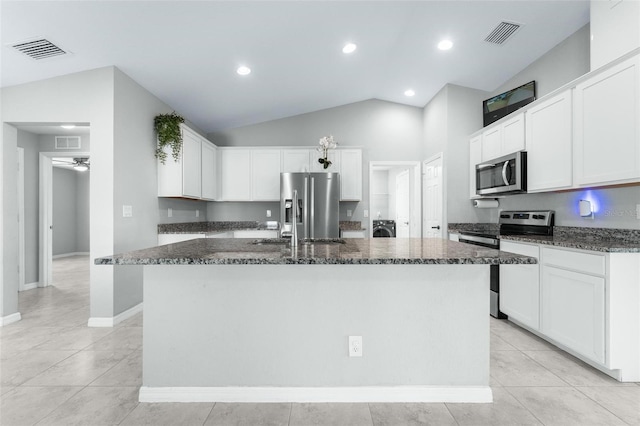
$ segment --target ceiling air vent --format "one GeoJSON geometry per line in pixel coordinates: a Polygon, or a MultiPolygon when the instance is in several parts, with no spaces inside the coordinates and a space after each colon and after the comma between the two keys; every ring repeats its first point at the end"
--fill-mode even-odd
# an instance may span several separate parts
{"type": "Polygon", "coordinates": [[[489,33],[485,39],[485,41],[491,43],[500,45],[503,44],[511,37],[521,28],[521,24],[510,22],[503,21],[499,24],[489,33]]]}
{"type": "Polygon", "coordinates": [[[13,44],[12,47],[33,59],[38,60],[64,55],[68,53],[48,40],[43,38],[35,40],[13,44]]]}

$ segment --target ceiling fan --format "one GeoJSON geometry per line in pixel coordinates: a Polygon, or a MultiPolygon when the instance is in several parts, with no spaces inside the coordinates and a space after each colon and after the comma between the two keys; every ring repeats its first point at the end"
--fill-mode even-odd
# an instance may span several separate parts
{"type": "Polygon", "coordinates": [[[70,159],[72,158],[63,158],[53,157],[52,161],[54,165],[66,167],[72,167],[78,171],[85,171],[89,170],[90,166],[90,162],[88,157],[81,157],[70,159]]]}

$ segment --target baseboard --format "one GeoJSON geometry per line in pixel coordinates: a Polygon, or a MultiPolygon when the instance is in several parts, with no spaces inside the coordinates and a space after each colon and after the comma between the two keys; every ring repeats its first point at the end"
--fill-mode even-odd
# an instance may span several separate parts
{"type": "Polygon", "coordinates": [[[31,283],[25,284],[20,287],[19,290],[20,291],[25,291],[34,289],[39,287],[39,282],[33,282],[31,283]]]}
{"type": "Polygon", "coordinates": [[[21,320],[21,314],[18,312],[2,317],[0,317],[0,327],[3,326],[11,324],[17,322],[21,320]]]}
{"type": "Polygon", "coordinates": [[[88,323],[88,327],[112,327],[125,320],[143,311],[143,302],[119,314],[114,317],[93,317],[89,318],[88,323]]]}
{"type": "Polygon", "coordinates": [[[91,254],[88,252],[74,252],[72,253],[67,253],[63,254],[55,255],[52,256],[52,259],[57,259],[66,257],[79,256],[83,256],[91,254]]]}
{"type": "Polygon", "coordinates": [[[410,402],[489,403],[493,401],[491,388],[487,386],[447,386],[443,387],[429,386],[345,387],[153,387],[141,386],[139,393],[139,402],[235,402],[272,403],[279,402],[316,403],[335,402],[339,403],[374,402],[410,402]]]}

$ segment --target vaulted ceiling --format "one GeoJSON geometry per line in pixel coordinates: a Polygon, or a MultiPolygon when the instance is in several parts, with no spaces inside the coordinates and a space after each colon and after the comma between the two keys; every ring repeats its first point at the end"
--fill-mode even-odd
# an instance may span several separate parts
{"type": "Polygon", "coordinates": [[[206,132],[290,116],[374,98],[422,107],[448,82],[491,92],[589,21],[588,1],[338,1],[158,1],[5,1],[1,2],[1,85],[5,87],[80,71],[114,65],[206,132]],[[15,44],[42,38],[49,40],[69,54],[36,60],[14,49],[15,44]],[[503,44],[488,43],[484,38],[502,21],[520,24],[520,29],[503,44]],[[436,48],[438,42],[445,38],[453,41],[453,47],[445,52],[436,48]],[[346,55],[341,49],[348,41],[357,44],[355,52],[346,55]],[[235,72],[240,65],[249,66],[252,72],[244,77],[235,72]],[[411,88],[416,94],[408,98],[403,92],[411,88]]]}

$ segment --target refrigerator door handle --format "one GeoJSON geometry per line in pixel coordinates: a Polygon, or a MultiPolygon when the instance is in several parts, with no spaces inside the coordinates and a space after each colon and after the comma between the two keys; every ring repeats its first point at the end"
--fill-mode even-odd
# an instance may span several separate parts
{"type": "Polygon", "coordinates": [[[303,234],[301,238],[305,238],[309,237],[308,222],[309,224],[309,193],[308,195],[309,189],[309,180],[308,176],[304,176],[304,199],[302,203],[303,215],[303,234]]]}
{"type": "Polygon", "coordinates": [[[314,227],[315,219],[315,178],[311,176],[311,183],[310,190],[311,192],[309,200],[310,206],[310,213],[311,217],[309,223],[310,229],[310,233],[309,238],[315,238],[315,231],[314,227]]]}

